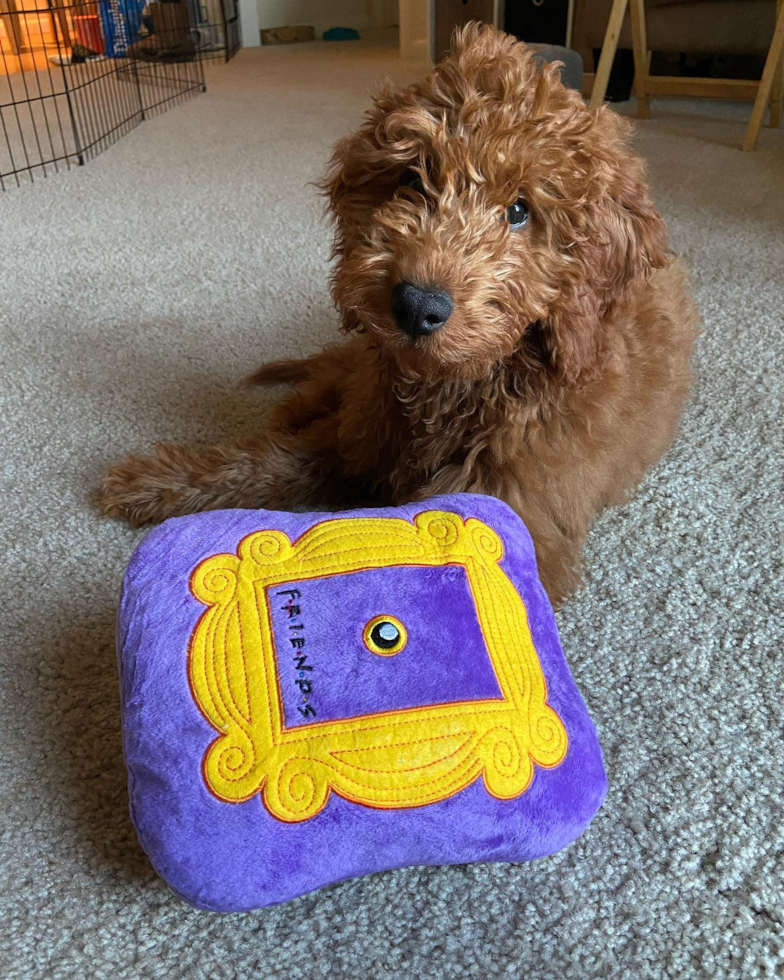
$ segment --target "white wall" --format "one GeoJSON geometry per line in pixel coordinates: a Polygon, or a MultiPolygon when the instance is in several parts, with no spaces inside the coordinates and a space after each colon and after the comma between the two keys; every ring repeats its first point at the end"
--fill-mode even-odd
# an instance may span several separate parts
{"type": "Polygon", "coordinates": [[[243,47],[253,47],[260,46],[259,10],[257,0],[239,0],[240,27],[241,33],[241,42],[243,47]]]}
{"type": "Polygon", "coordinates": [[[359,30],[388,26],[397,22],[395,4],[389,0],[257,0],[260,29],[284,26],[310,25],[315,28],[317,37],[332,26],[349,27],[359,30]]]}
{"type": "Polygon", "coordinates": [[[430,4],[424,0],[399,0],[400,52],[403,59],[407,61],[422,62],[428,62],[430,58],[431,14],[430,4]]]}

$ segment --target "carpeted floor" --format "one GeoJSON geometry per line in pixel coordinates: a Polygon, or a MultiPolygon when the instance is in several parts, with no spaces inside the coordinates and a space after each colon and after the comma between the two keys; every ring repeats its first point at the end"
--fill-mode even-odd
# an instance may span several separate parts
{"type": "Polygon", "coordinates": [[[326,286],[328,237],[311,179],[318,174],[332,141],[354,126],[379,75],[408,76],[390,49],[317,45],[248,52],[210,72],[208,94],[145,124],[86,168],[0,196],[2,375],[0,420],[3,488],[0,698],[3,719],[0,828],[0,976],[7,978],[406,978],[479,977],[745,978],[781,976],[784,971],[784,703],[782,692],[782,371],[784,367],[784,132],[763,131],[756,155],[737,151],[749,107],[660,102],[638,137],[676,248],[692,267],[706,329],[697,351],[695,392],[677,445],[630,505],[605,515],[590,537],[587,586],[560,616],[563,643],[601,734],[611,786],[605,807],[586,836],[564,853],[534,865],[409,869],[342,884],[273,910],[223,917],[185,907],[152,872],[127,817],[113,642],[115,604],[122,570],[141,534],[98,517],[87,500],[108,461],[157,439],[197,441],[233,437],[252,428],[271,396],[242,390],[238,379],[264,358],[310,351],[334,333],[326,286]]]}

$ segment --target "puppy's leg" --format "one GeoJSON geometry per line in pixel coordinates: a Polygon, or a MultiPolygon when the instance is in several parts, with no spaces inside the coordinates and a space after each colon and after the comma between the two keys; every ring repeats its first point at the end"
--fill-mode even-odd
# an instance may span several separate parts
{"type": "Polygon", "coordinates": [[[111,468],[104,479],[100,502],[105,515],[123,517],[136,526],[198,511],[236,507],[279,507],[300,504],[319,482],[312,470],[312,459],[297,450],[291,439],[279,440],[270,437],[258,441],[255,445],[242,447],[218,446],[195,448],[169,444],[156,444],[154,456],[130,456],[111,468]]]}
{"type": "Polygon", "coordinates": [[[364,503],[363,490],[355,480],[342,478],[342,461],[337,449],[337,434],[340,422],[341,392],[354,360],[348,344],[326,348],[319,354],[300,362],[283,362],[269,367],[258,375],[267,381],[293,380],[306,374],[308,378],[277,404],[268,429],[242,445],[196,448],[164,444],[157,444],[155,457],[130,456],[111,469],[105,478],[99,502],[106,515],[124,517],[135,526],[197,511],[237,507],[287,509],[315,502],[327,504],[340,500],[347,507],[357,496],[364,503]]]}
{"type": "Polygon", "coordinates": [[[221,446],[197,448],[157,443],[155,457],[130,456],[109,470],[104,480],[99,504],[106,515],[126,518],[132,527],[198,511],[237,507],[283,509],[303,504],[316,495],[329,476],[329,461],[326,453],[314,449],[312,439],[286,433],[262,435],[255,443],[235,447],[221,446]]]}

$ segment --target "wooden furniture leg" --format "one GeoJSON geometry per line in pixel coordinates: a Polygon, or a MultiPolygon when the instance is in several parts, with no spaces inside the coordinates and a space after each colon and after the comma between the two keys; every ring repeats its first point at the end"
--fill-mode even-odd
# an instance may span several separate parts
{"type": "Polygon", "coordinates": [[[17,10],[15,0],[0,0],[0,18],[4,22],[12,54],[18,55],[26,49],[20,16],[17,10]]]}
{"type": "Polygon", "coordinates": [[[66,52],[71,50],[73,43],[71,36],[67,13],[65,8],[66,0],[48,0],[52,18],[52,23],[55,28],[55,35],[57,38],[58,32],[55,26],[54,19],[52,15],[56,15],[59,32],[60,47],[66,52]]]}
{"type": "Polygon", "coordinates": [[[614,0],[611,10],[598,67],[596,73],[590,99],[589,106],[593,109],[598,108],[603,104],[611,71],[618,45],[619,38],[629,0],[614,0]]]}
{"type": "Polygon", "coordinates": [[[644,0],[630,0],[630,12],[635,72],[635,91],[638,107],[638,117],[642,119],[650,118],[650,106],[647,92],[648,68],[649,64],[645,15],[644,0]]]}
{"type": "MultiPolygon", "coordinates": [[[[782,103],[784,100],[784,53],[780,58],[774,77],[773,86],[771,91],[770,112],[770,126],[777,129],[781,123],[782,103]]],[[[777,5],[777,9],[779,16],[784,6],[784,0],[778,0],[777,5]]]]}
{"type": "Polygon", "coordinates": [[[756,146],[766,107],[771,97],[775,75],[777,74],[784,49],[784,4],[779,5],[774,33],[757,93],[756,98],[743,145],[743,150],[747,152],[752,151],[756,146]]]}

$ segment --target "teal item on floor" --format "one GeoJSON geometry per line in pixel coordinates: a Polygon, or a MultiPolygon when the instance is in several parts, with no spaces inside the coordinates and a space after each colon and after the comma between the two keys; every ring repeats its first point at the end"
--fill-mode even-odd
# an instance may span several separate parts
{"type": "Polygon", "coordinates": [[[328,41],[341,41],[358,40],[360,36],[359,32],[354,29],[341,27],[335,27],[324,32],[323,36],[323,40],[328,41]]]}

